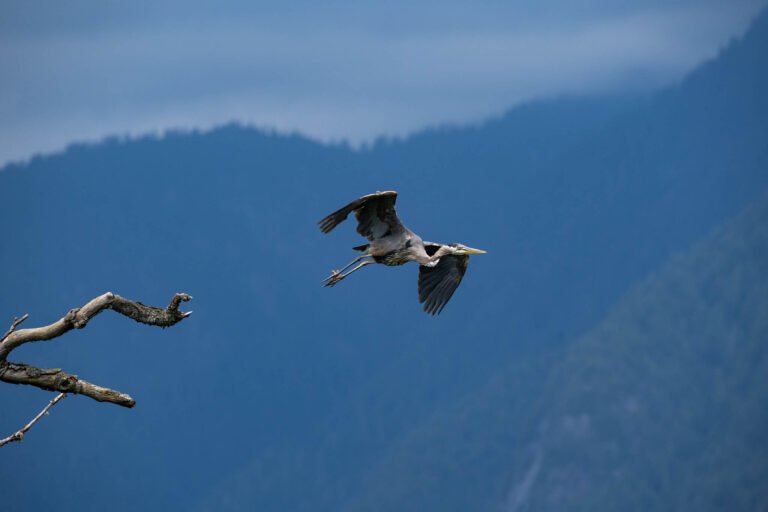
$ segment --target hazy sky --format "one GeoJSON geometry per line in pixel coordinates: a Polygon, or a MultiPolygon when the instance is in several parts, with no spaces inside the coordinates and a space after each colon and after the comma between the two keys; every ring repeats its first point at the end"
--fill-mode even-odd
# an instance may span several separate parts
{"type": "Polygon", "coordinates": [[[324,140],[364,141],[383,134],[403,135],[431,124],[474,122],[499,113],[521,101],[556,95],[652,88],[671,83],[745,30],[766,0],[597,0],[437,1],[393,0],[375,3],[334,0],[286,2],[114,1],[102,0],[0,2],[0,163],[58,149],[73,141],[94,140],[110,134],[138,134],[176,127],[209,127],[233,120],[283,131],[296,131],[324,140]]]}

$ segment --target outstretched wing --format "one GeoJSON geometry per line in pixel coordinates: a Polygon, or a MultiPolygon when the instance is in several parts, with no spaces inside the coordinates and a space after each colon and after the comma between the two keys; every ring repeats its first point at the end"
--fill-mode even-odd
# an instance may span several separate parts
{"type": "Polygon", "coordinates": [[[320,229],[324,233],[328,233],[347,218],[350,213],[354,211],[358,222],[357,232],[371,241],[381,238],[395,232],[403,230],[403,226],[396,214],[395,207],[397,192],[393,191],[385,191],[366,195],[329,215],[319,222],[320,229]]]}
{"type": "MultiPolygon", "coordinates": [[[[419,301],[424,304],[424,311],[432,315],[439,314],[450,299],[461,282],[469,262],[469,255],[447,255],[442,257],[437,265],[433,267],[420,266],[418,287],[419,293],[419,301]]],[[[429,254],[430,248],[435,246],[426,246],[429,254]]],[[[437,249],[432,250],[432,255],[437,249]]]]}

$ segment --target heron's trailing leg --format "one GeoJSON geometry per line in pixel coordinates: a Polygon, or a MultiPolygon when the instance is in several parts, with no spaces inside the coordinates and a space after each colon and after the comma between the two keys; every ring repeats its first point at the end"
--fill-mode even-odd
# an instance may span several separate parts
{"type": "Polygon", "coordinates": [[[342,273],[343,272],[354,265],[354,264],[367,257],[369,257],[365,255],[361,255],[356,258],[340,270],[334,272],[342,273]]]}
{"type": "Polygon", "coordinates": [[[327,287],[331,287],[354,272],[368,265],[377,263],[374,261],[369,260],[361,263],[357,266],[345,274],[342,274],[341,271],[334,271],[330,277],[326,279],[325,286],[327,287]]]}
{"type": "Polygon", "coordinates": [[[352,261],[340,270],[333,270],[330,276],[323,281],[324,283],[328,282],[336,276],[340,275],[343,272],[362,259],[366,258],[366,255],[361,255],[352,261]]]}

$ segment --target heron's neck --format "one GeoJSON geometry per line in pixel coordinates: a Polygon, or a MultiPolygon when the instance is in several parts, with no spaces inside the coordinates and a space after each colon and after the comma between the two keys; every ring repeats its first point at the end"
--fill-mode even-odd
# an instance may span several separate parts
{"type": "Polygon", "coordinates": [[[442,257],[453,252],[449,246],[441,246],[435,254],[429,257],[425,251],[423,256],[419,260],[419,264],[425,266],[429,267],[433,267],[437,265],[442,257]]]}

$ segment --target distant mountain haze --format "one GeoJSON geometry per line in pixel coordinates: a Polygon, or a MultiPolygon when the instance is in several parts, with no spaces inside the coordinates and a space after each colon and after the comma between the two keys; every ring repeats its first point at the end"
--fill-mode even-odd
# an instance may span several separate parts
{"type": "MultiPolygon", "coordinates": [[[[362,150],[233,125],[206,132],[184,132],[71,146],[68,151],[0,169],[0,283],[0,310],[8,320],[29,312],[29,326],[48,323],[106,290],[155,305],[180,290],[194,295],[194,316],[162,334],[106,312],[82,329],[52,343],[28,344],[13,353],[17,361],[57,367],[132,394],[138,405],[130,411],[71,396],[31,431],[24,443],[3,448],[0,476],[5,500],[27,509],[194,510],[335,511],[356,510],[758,510],[768,506],[766,444],[765,326],[766,194],[768,187],[768,16],[764,12],[745,35],[675,86],[652,95],[570,97],[520,106],[485,124],[425,131],[403,140],[382,140],[362,150]],[[323,236],[316,222],[333,209],[366,192],[398,190],[398,213],[406,225],[430,241],[463,243],[489,251],[471,262],[464,281],[439,318],[424,315],[417,301],[417,267],[367,268],[330,290],[320,284],[330,270],[352,259],[361,240],[348,223],[323,236]]],[[[39,389],[1,385],[0,433],[13,433],[51,398],[39,389]]]]}
{"type": "Polygon", "coordinates": [[[89,0],[69,0],[66,4],[29,0],[0,4],[0,112],[0,164],[62,149],[74,141],[98,141],[107,134],[138,136],[180,127],[210,128],[234,121],[287,133],[299,133],[320,141],[348,141],[355,145],[370,144],[380,136],[405,136],[442,123],[477,123],[521,103],[567,95],[646,93],[677,82],[689,71],[715,54],[733,38],[742,35],[767,0],[578,0],[529,0],[476,4],[460,0],[410,2],[401,0],[379,3],[336,0],[325,2],[229,1],[214,8],[200,0],[166,0],[95,3],[89,0]]]}

